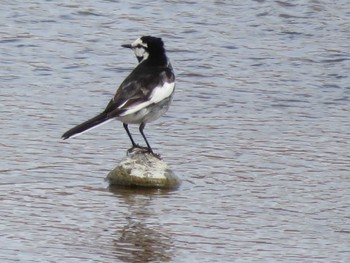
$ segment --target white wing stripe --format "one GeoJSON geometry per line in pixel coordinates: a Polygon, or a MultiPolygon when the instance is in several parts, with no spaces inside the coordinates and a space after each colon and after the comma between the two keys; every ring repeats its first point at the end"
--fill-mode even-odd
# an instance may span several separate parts
{"type": "Polygon", "coordinates": [[[146,101],[148,102],[144,102],[128,108],[125,112],[121,113],[120,116],[124,116],[135,113],[140,110],[148,106],[153,103],[150,101],[146,101]]]}
{"type": "Polygon", "coordinates": [[[175,85],[175,82],[169,83],[165,82],[163,86],[158,86],[155,88],[154,89],[150,97],[150,101],[153,103],[157,103],[167,98],[173,93],[175,85]]]}
{"type": "MultiPolygon", "coordinates": [[[[158,103],[167,98],[173,93],[175,85],[175,81],[171,83],[166,83],[165,82],[163,86],[157,86],[153,91],[148,101],[129,107],[126,111],[121,114],[120,115],[120,116],[124,116],[135,113],[140,110],[154,103],[158,103]]],[[[120,109],[126,102],[119,107],[120,109]]]]}

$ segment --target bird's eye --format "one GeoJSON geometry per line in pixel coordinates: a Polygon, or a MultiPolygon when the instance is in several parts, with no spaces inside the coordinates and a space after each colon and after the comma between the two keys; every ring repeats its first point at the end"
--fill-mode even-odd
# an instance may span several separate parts
{"type": "Polygon", "coordinates": [[[144,47],[140,44],[139,44],[135,47],[138,48],[142,48],[144,47]]]}

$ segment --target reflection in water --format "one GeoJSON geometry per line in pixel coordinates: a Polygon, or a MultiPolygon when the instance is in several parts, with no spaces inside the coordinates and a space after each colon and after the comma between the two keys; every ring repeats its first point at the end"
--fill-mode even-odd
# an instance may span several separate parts
{"type": "Polygon", "coordinates": [[[132,189],[111,187],[108,189],[119,198],[124,200],[129,212],[126,225],[116,233],[116,237],[114,241],[115,253],[117,255],[118,259],[124,262],[168,262],[171,260],[173,253],[173,243],[170,234],[156,222],[147,223],[147,220],[156,216],[150,207],[151,202],[153,197],[158,195],[170,193],[168,192],[170,191],[154,189],[132,189]]]}

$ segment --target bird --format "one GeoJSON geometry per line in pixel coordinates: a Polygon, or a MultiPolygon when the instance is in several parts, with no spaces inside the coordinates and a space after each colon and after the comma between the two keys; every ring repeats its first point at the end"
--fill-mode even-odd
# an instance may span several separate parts
{"type": "Polygon", "coordinates": [[[126,132],[133,146],[128,150],[128,154],[137,148],[159,157],[158,155],[154,153],[144,133],[144,129],[147,123],[157,120],[167,112],[172,101],[175,89],[175,75],[171,63],[167,56],[162,39],[154,36],[141,36],[132,43],[122,45],[122,47],[132,49],[139,63],[125,79],[120,85],[115,94],[111,99],[104,110],[96,116],[74,127],[63,134],[61,138],[66,139],[75,137],[114,119],[121,121],[126,132]],[[140,133],[148,147],[143,147],[135,143],[128,127],[129,124],[138,124],[140,133]]]}

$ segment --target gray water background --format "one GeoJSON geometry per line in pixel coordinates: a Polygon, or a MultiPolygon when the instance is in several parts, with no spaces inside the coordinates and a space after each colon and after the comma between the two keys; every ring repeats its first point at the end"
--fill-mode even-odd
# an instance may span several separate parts
{"type": "MultiPolygon", "coordinates": [[[[15,1],[3,0],[0,5],[0,150],[0,262],[350,262],[350,24],[350,3],[344,0],[336,1],[231,1],[129,1],[15,1]],[[173,105],[165,116],[146,127],[145,131],[151,144],[183,181],[178,191],[147,191],[110,188],[104,180],[107,174],[125,155],[130,143],[120,122],[112,122],[72,140],[61,141],[62,132],[102,111],[118,86],[137,63],[133,53],[119,46],[147,34],[162,37],[177,75],[177,87],[173,105]]],[[[135,126],[131,128],[137,142],[143,142],[135,126]]]]}

